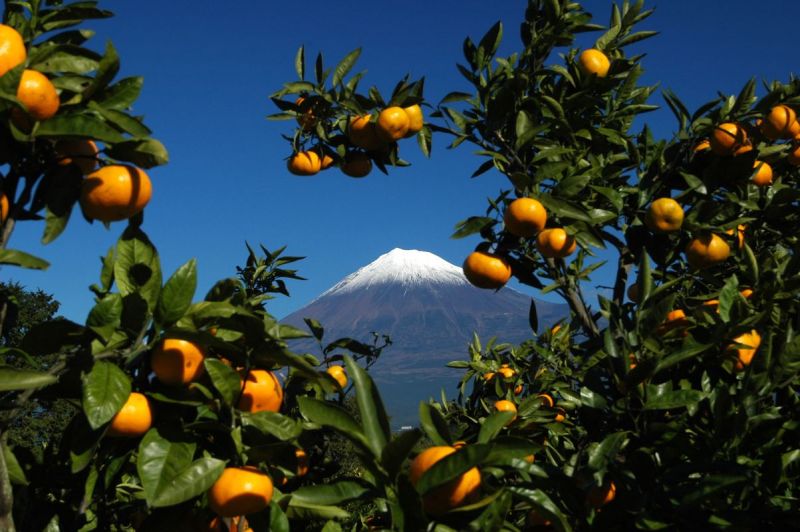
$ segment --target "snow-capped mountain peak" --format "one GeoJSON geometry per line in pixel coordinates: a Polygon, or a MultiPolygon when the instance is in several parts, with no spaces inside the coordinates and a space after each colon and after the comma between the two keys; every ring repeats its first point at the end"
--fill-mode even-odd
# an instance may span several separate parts
{"type": "Polygon", "coordinates": [[[396,248],[380,256],[376,260],[344,278],[339,282],[320,296],[345,293],[388,283],[398,284],[404,286],[413,286],[427,284],[444,284],[457,285],[468,284],[462,269],[429,252],[417,250],[405,250],[396,248]]]}

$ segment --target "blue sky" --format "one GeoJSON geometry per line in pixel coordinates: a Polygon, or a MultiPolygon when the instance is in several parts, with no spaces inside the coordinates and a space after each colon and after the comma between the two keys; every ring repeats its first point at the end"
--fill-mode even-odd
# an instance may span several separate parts
{"type": "MultiPolygon", "coordinates": [[[[505,186],[500,175],[468,178],[481,161],[466,144],[455,150],[445,150],[448,139],[435,136],[432,159],[425,159],[411,140],[402,145],[403,155],[413,166],[355,181],[334,169],[312,177],[290,176],[284,164],[290,148],[280,134],[289,133],[294,123],[265,121],[265,116],[276,111],[267,96],[296,77],[292,63],[299,45],[305,45],[309,59],[321,50],[331,66],[352,49],[364,47],[357,69],[368,71],[364,85],[376,85],[387,94],[402,75],[426,78],[426,98],[434,104],[449,91],[466,89],[455,68],[466,35],[476,40],[498,19],[505,24],[504,54],[516,49],[525,2],[431,1],[265,2],[157,2],[144,0],[100,3],[118,16],[89,25],[98,32],[92,43],[98,51],[111,39],[122,58],[122,75],[144,75],[144,90],[134,109],[170,150],[171,164],[150,171],[154,190],[143,227],[160,251],[165,278],[182,263],[195,256],[199,263],[198,300],[216,279],[232,276],[245,257],[245,241],[273,249],[287,244],[287,253],[308,257],[297,266],[308,281],[290,284],[291,298],[276,299],[270,310],[279,318],[304,305],[347,274],[395,247],[429,250],[458,265],[479,239],[449,240],[455,222],[485,210],[487,200],[505,186]]],[[[796,68],[796,24],[800,17],[800,3],[788,0],[754,3],[746,0],[716,1],[663,0],[645,3],[657,12],[640,27],[662,32],[631,51],[646,52],[644,81],[675,91],[691,109],[721,93],[736,93],[749,78],[786,80],[796,68]]],[[[43,225],[33,221],[18,225],[10,245],[48,259],[52,265],[46,273],[3,268],[0,277],[50,292],[62,303],[62,314],[82,322],[93,303],[88,286],[98,279],[100,260],[125,227],[117,222],[108,230],[85,222],[77,211],[64,235],[48,246],[38,244],[43,225]]],[[[675,121],[666,108],[646,117],[658,136],[670,136],[675,121]]],[[[608,22],[611,2],[592,0],[583,3],[601,25],[608,22]]],[[[577,45],[588,48],[597,35],[582,38],[577,45]]],[[[652,103],[663,104],[659,94],[652,103]]]]}

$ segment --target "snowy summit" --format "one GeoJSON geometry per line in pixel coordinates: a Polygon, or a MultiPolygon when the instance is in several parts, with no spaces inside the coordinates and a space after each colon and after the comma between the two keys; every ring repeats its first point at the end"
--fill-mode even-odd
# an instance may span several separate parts
{"type": "Polygon", "coordinates": [[[406,250],[395,248],[364,267],[349,275],[321,295],[341,294],[388,283],[396,284],[408,287],[429,284],[469,285],[468,280],[464,277],[462,269],[429,252],[416,250],[406,250]]]}

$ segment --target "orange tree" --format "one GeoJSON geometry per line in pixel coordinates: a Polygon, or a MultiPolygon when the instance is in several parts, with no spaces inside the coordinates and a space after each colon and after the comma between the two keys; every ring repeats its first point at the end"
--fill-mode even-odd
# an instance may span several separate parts
{"type": "MultiPolygon", "coordinates": [[[[467,38],[460,70],[470,89],[448,94],[430,115],[439,121],[425,125],[419,138],[427,154],[428,130],[452,137],[451,147],[470,142],[484,158],[473,176],[495,169],[508,178],[509,189],[490,201],[486,213],[458,223],[454,238],[480,234],[482,241],[464,263],[465,276],[480,288],[497,289],[513,275],[521,283],[562,296],[571,309],[569,320],[519,346],[472,343],[469,360],[450,364],[465,369],[459,401],[420,406],[421,426],[437,450],[407,449],[410,465],[384,493],[389,505],[378,508],[377,522],[387,528],[422,529],[623,528],[752,528],[760,524],[790,528],[798,512],[798,395],[800,351],[796,338],[799,264],[794,254],[797,246],[800,82],[770,83],[759,99],[752,80],[735,96],[716,98],[691,113],[674,93],[664,92],[664,99],[679,121],[676,136],[668,141],[654,139],[648,127],[632,130],[638,116],[657,108],[648,102],[655,88],[639,85],[643,57],[625,54],[626,47],[656,33],[635,29],[650,13],[638,2],[612,6],[609,26],[597,26],[579,3],[562,0],[529,0],[521,29],[522,47],[509,57],[496,56],[504,29],[498,22],[476,43],[467,38]],[[584,290],[607,260],[612,260],[612,285],[592,304],[584,290]],[[600,31],[591,49],[571,48],[577,32],[600,31]],[[475,487],[472,468],[478,468],[482,479],[475,487]]],[[[344,80],[352,66],[353,54],[336,67],[330,89],[319,58],[315,83],[305,82],[301,48],[298,63],[299,82],[289,83],[275,95],[281,118],[296,118],[300,126],[290,140],[294,149],[338,154],[338,165],[354,150],[381,165],[397,144],[364,144],[353,126],[362,125],[364,114],[422,102],[421,88],[410,101],[404,80],[386,104],[374,88],[364,95],[354,93],[361,75],[344,80]],[[320,111],[306,107],[309,98],[319,98],[320,111]]],[[[529,317],[534,331],[538,329],[534,304],[529,317]]]]}

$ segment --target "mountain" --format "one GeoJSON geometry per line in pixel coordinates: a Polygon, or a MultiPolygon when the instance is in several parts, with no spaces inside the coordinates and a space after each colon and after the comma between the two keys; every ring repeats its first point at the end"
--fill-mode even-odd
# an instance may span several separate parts
{"type": "MultiPolygon", "coordinates": [[[[442,387],[449,397],[455,397],[461,372],[444,366],[451,360],[465,359],[474,330],[484,343],[493,335],[503,342],[519,343],[533,336],[528,321],[531,298],[509,288],[493,291],[475,288],[464,277],[462,269],[429,252],[414,250],[393,249],[340,281],[306,306],[284,318],[283,322],[305,329],[303,318],[314,318],[325,327],[324,341],[329,342],[341,337],[349,337],[366,342],[371,342],[373,332],[390,335],[392,342],[370,371],[380,388],[395,426],[416,423],[417,403],[432,396],[439,397],[442,387]]],[[[540,329],[568,315],[566,306],[536,301],[540,329]]],[[[296,340],[290,346],[296,351],[320,354],[319,346],[312,340],[296,340]]]]}

